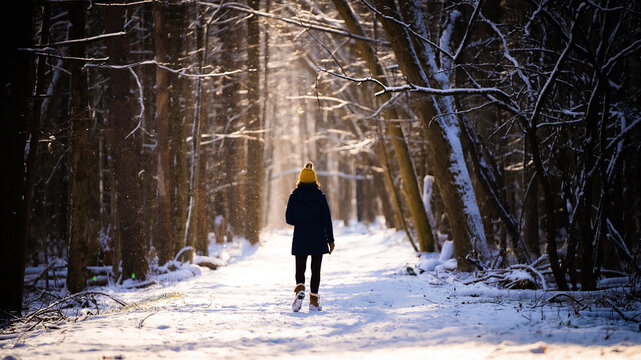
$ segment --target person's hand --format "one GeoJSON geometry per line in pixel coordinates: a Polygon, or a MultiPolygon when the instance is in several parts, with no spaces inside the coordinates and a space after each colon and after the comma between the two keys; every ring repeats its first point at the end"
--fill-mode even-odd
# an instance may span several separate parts
{"type": "Polygon", "coordinates": [[[335,247],[335,243],[333,242],[331,243],[329,243],[329,254],[333,254],[331,253],[333,252],[335,247]]]}

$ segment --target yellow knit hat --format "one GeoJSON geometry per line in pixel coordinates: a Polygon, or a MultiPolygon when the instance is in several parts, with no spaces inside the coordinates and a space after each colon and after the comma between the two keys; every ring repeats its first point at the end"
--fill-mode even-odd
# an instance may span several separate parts
{"type": "Polygon", "coordinates": [[[299,180],[300,183],[314,183],[317,181],[315,171],[313,168],[313,163],[309,160],[305,165],[305,167],[301,170],[299,180]]]}

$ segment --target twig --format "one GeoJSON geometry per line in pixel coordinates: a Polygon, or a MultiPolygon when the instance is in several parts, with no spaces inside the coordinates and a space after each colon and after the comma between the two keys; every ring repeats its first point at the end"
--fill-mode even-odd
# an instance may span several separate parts
{"type": "Polygon", "coordinates": [[[134,78],[138,88],[139,92],[139,96],[140,112],[138,117],[139,119],[137,126],[124,138],[126,139],[133,134],[140,128],[141,128],[144,115],[145,108],[144,103],[143,89],[140,81],[139,78],[134,70],[130,66],[129,70],[132,75],[134,78]]]}
{"type": "Polygon", "coordinates": [[[566,293],[559,293],[554,295],[545,301],[550,302],[558,297],[563,296],[567,297],[577,303],[579,306],[584,307],[584,305],[579,301],[570,295],[566,293]]]}
{"type": "Polygon", "coordinates": [[[105,64],[88,64],[84,66],[91,67],[97,67],[115,69],[128,69],[139,66],[146,65],[155,65],[160,68],[179,75],[192,78],[197,78],[220,77],[236,74],[241,72],[242,70],[238,69],[236,70],[219,73],[213,72],[202,74],[198,74],[188,73],[186,68],[174,69],[163,63],[161,63],[155,60],[147,60],[134,63],[121,65],[105,64]]]}
{"type": "Polygon", "coordinates": [[[53,43],[45,45],[42,45],[42,47],[61,46],[74,44],[88,42],[105,39],[113,37],[123,36],[127,33],[123,31],[121,32],[111,33],[98,35],[96,36],[79,39],[74,39],[63,41],[53,43]]]}
{"type": "Polygon", "coordinates": [[[37,275],[34,279],[30,280],[28,284],[32,284],[34,287],[38,281],[39,280],[46,274],[47,274],[52,267],[56,264],[56,262],[52,262],[46,266],[44,270],[37,275]]]}
{"type": "Polygon", "coordinates": [[[469,19],[467,27],[463,37],[454,55],[453,54],[452,62],[455,64],[464,47],[472,28],[478,16],[481,7],[482,7],[484,0],[478,0],[475,7],[473,12],[469,19]]]}
{"type": "Polygon", "coordinates": [[[139,329],[143,327],[143,323],[146,319],[155,314],[159,312],[157,311],[152,313],[151,313],[142,319],[140,321],[138,325],[138,327],[139,329]]]}
{"type": "Polygon", "coordinates": [[[65,56],[54,54],[43,52],[43,49],[37,48],[18,48],[17,51],[23,51],[32,52],[35,54],[33,55],[51,57],[65,60],[78,61],[93,62],[97,62],[101,63],[109,60],[109,57],[99,58],[83,58],[79,57],[65,56]]]}

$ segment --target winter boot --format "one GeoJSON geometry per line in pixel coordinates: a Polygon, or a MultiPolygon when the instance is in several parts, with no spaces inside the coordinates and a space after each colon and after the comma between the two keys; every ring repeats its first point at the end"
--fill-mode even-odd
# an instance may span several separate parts
{"type": "Polygon", "coordinates": [[[292,305],[292,311],[297,312],[301,309],[302,305],[305,295],[305,285],[301,283],[297,284],[294,291],[296,295],[294,301],[292,305]]]}
{"type": "Polygon", "coordinates": [[[312,311],[322,311],[322,307],[320,303],[320,297],[319,295],[314,293],[310,293],[310,297],[309,310],[312,311]]]}

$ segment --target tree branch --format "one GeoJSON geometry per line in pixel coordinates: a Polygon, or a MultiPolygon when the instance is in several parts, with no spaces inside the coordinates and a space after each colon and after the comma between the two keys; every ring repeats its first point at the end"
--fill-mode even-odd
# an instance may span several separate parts
{"type": "Polygon", "coordinates": [[[96,62],[105,62],[109,60],[109,57],[99,58],[84,58],[78,57],[66,56],[55,54],[45,52],[48,48],[19,48],[16,50],[21,51],[31,52],[37,56],[43,56],[73,61],[96,62]]]}
{"type": "Polygon", "coordinates": [[[62,46],[81,43],[91,42],[99,40],[107,39],[108,38],[122,36],[127,33],[123,31],[121,32],[111,33],[98,35],[96,36],[79,39],[74,39],[63,41],[53,43],[45,45],[41,45],[41,47],[45,47],[62,46]]]}
{"type": "Polygon", "coordinates": [[[281,21],[308,29],[317,30],[337,35],[345,36],[350,38],[372,42],[384,45],[388,45],[389,43],[385,41],[374,39],[364,36],[357,35],[345,30],[335,28],[331,25],[319,26],[305,21],[301,19],[292,19],[272,14],[254,10],[238,3],[213,4],[205,2],[198,2],[201,5],[218,8],[227,8],[259,16],[281,21]]]}
{"type": "Polygon", "coordinates": [[[90,67],[97,67],[115,69],[127,69],[139,66],[146,65],[155,65],[163,69],[182,76],[193,78],[198,78],[219,77],[231,75],[236,74],[243,71],[239,69],[221,73],[213,72],[208,73],[204,74],[195,74],[187,72],[187,68],[175,69],[172,68],[163,63],[161,63],[155,60],[147,60],[143,61],[134,63],[121,65],[99,64],[90,64],[84,65],[90,67]]]}
{"type": "Polygon", "coordinates": [[[369,9],[379,16],[383,18],[391,21],[396,23],[401,26],[407,29],[408,32],[417,37],[428,44],[432,47],[443,53],[449,57],[449,58],[454,59],[453,55],[436,44],[430,40],[421,35],[412,29],[410,25],[403,22],[393,17],[389,16],[383,14],[365,0],[361,0],[369,9]]]}
{"type": "Polygon", "coordinates": [[[452,63],[455,64],[465,45],[469,36],[471,29],[475,22],[484,1],[485,0],[478,0],[475,7],[473,12],[470,18],[464,35],[452,59],[452,63]]]}
{"type": "Polygon", "coordinates": [[[337,77],[357,83],[372,82],[383,89],[375,93],[376,97],[387,93],[408,92],[418,92],[430,95],[445,96],[449,96],[462,94],[473,95],[481,95],[492,94],[499,95],[504,98],[509,99],[510,95],[497,88],[460,88],[440,89],[415,85],[411,83],[399,86],[387,86],[378,80],[370,77],[358,78],[354,78],[349,76],[343,75],[324,69],[320,69],[318,70],[337,77]]]}

